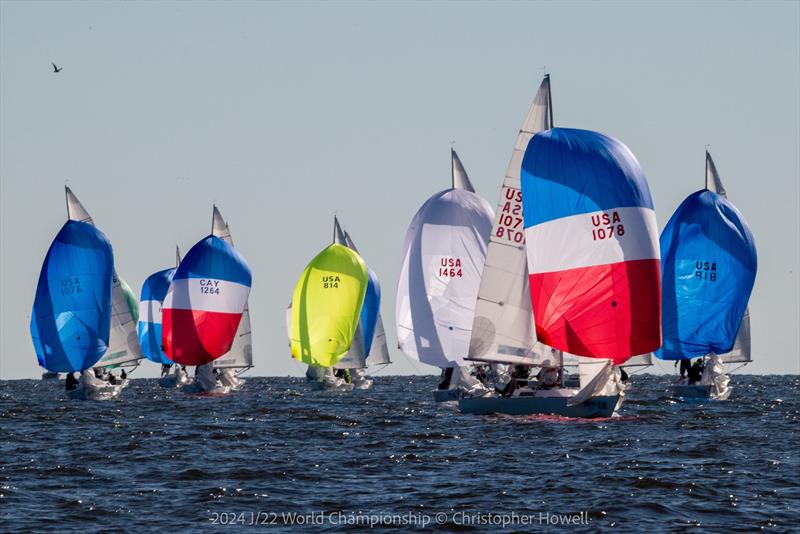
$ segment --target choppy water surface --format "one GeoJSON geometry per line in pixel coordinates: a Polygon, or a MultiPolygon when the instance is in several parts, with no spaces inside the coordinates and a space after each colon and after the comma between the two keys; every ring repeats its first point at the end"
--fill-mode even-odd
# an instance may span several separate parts
{"type": "Polygon", "coordinates": [[[154,380],[135,380],[118,401],[67,401],[58,382],[0,381],[0,517],[3,531],[84,531],[104,529],[132,532],[166,528],[176,531],[297,530],[364,531],[378,520],[400,532],[415,529],[498,530],[504,521],[513,523],[504,530],[663,531],[791,531],[800,525],[800,474],[798,438],[800,378],[791,376],[735,376],[733,398],[727,402],[692,404],[671,401],[666,394],[667,377],[633,376],[633,386],[618,418],[586,421],[544,417],[465,416],[454,407],[433,404],[430,391],[437,381],[432,377],[378,377],[373,390],[344,395],[310,391],[302,378],[250,378],[242,391],[222,398],[200,398],[160,388],[154,380]],[[553,526],[553,521],[577,521],[577,526],[553,526]]]}

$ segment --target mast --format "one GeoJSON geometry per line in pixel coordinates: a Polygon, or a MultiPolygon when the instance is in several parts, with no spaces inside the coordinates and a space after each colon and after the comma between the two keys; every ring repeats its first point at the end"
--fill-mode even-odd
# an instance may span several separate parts
{"type": "Polygon", "coordinates": [[[537,342],[534,328],[524,234],[520,225],[522,214],[522,202],[520,186],[521,164],[525,150],[530,140],[536,133],[551,129],[551,114],[549,76],[545,76],[542,80],[520,127],[502,183],[479,289],[469,348],[469,359],[490,362],[532,365],[541,363],[552,355],[549,348],[537,342]]]}
{"type": "Polygon", "coordinates": [[[552,94],[551,90],[550,81],[550,77],[549,73],[544,75],[547,82],[547,88],[548,104],[549,124],[550,128],[555,127],[553,116],[552,94]]]}

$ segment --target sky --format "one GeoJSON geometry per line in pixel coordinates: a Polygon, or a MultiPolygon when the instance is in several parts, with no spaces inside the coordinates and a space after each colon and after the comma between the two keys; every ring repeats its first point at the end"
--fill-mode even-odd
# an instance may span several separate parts
{"type": "MultiPolygon", "coordinates": [[[[450,186],[450,147],[453,142],[477,191],[494,206],[520,124],[545,71],[551,74],[555,125],[599,130],[628,144],[647,175],[661,228],[682,199],[704,185],[704,149],[709,146],[731,200],[748,219],[757,243],[759,270],[751,301],[754,361],[746,373],[800,373],[800,179],[800,2],[380,2],[18,2],[0,0],[0,379],[28,378],[40,375],[29,333],[30,313],[42,259],[66,218],[63,185],[69,185],[113,244],[117,271],[137,293],[147,275],[172,265],[175,243],[185,250],[210,232],[212,205],[216,201],[255,277],[250,298],[256,375],[301,375],[303,367],[289,358],[283,313],[305,263],[330,242],[335,212],[384,286],[382,311],[391,347],[396,347],[394,305],[404,232],[417,209],[431,194],[450,186]],[[64,69],[53,74],[51,60],[64,69]]],[[[392,349],[393,364],[379,374],[436,373],[392,349]]],[[[143,363],[135,376],[157,376],[157,364],[143,363]]],[[[672,370],[663,361],[651,370],[672,370]]]]}

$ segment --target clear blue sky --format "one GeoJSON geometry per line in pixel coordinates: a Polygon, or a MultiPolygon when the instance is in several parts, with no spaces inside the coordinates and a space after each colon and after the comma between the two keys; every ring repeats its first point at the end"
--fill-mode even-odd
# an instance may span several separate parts
{"type": "MultiPolygon", "coordinates": [[[[623,140],[635,153],[648,176],[661,227],[684,196],[703,186],[705,144],[709,144],[730,197],[750,221],[759,251],[759,273],[751,303],[755,362],[747,370],[759,373],[800,373],[799,284],[800,8],[798,2],[321,3],[227,2],[0,2],[0,378],[39,376],[27,325],[41,261],[65,217],[63,186],[67,181],[113,243],[118,271],[137,292],[147,275],[172,264],[175,243],[186,249],[209,232],[212,202],[217,201],[255,275],[251,297],[256,375],[300,374],[300,366],[289,360],[283,313],[301,269],[330,240],[332,215],[336,210],[364,256],[383,281],[383,315],[394,347],[394,302],[403,235],[412,215],[428,196],[449,185],[449,147],[452,139],[477,190],[494,205],[515,137],[545,67],[551,72],[556,125],[599,130],[623,140]],[[63,65],[63,72],[53,75],[50,61],[63,65]]],[[[417,372],[396,349],[388,373],[417,372]]],[[[157,366],[145,363],[138,376],[153,376],[157,366]]]]}

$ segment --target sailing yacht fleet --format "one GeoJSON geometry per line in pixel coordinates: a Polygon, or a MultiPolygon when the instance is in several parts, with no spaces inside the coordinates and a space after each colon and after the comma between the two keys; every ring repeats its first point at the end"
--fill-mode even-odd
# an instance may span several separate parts
{"type": "MultiPolygon", "coordinates": [[[[517,136],[495,208],[476,192],[457,153],[452,148],[450,186],[431,195],[412,218],[405,236],[395,305],[398,348],[410,359],[441,368],[443,380],[433,395],[437,402],[457,402],[462,413],[555,414],[570,417],[608,417],[618,411],[625,397],[627,372],[651,366],[653,356],[665,360],[703,359],[702,380],[672,386],[675,397],[726,400],[731,393],[728,365],[751,362],[748,300],[755,281],[757,263],[754,239],[745,218],[730,201],[710,154],[706,152],[706,187],[686,197],[660,234],[647,180],[635,156],[621,141],[596,131],[555,127],[549,75],[545,75],[517,136]]],[[[249,301],[253,275],[217,206],[213,206],[211,231],[182,256],[176,248],[175,266],[156,271],[145,279],[138,300],[118,273],[111,244],[71,190],[66,187],[67,219],[44,258],[31,316],[31,335],[43,377],[68,372],[69,397],[96,399],[116,398],[128,382],[127,375],[145,359],[162,367],[161,385],[200,395],[223,395],[243,387],[242,374],[254,366],[249,301]]],[[[313,257],[298,278],[285,316],[291,357],[307,366],[306,378],[313,389],[346,392],[373,386],[369,373],[391,362],[381,311],[381,283],[335,215],[331,243],[313,257]]]]}

